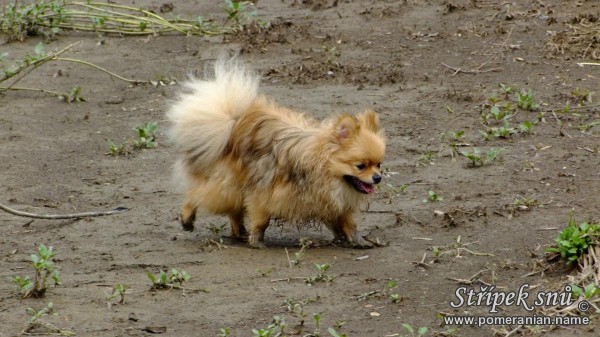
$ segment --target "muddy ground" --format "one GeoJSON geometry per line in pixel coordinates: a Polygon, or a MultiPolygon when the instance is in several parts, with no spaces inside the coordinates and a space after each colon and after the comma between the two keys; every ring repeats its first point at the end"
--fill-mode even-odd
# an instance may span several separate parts
{"type": "MultiPolygon", "coordinates": [[[[222,217],[199,217],[194,233],[183,232],[176,216],[182,196],[169,179],[174,152],[166,137],[165,110],[180,86],[130,85],[86,66],[52,61],[28,75],[19,85],[63,91],[79,85],[87,102],[67,104],[47,95],[15,90],[0,95],[0,202],[20,210],[52,214],[103,210],[123,206],[131,210],[117,215],[81,220],[30,220],[5,213],[0,214],[0,337],[17,335],[29,319],[28,306],[39,309],[52,301],[57,314],[42,319],[79,336],[217,336],[222,328],[230,327],[232,336],[254,336],[252,329],[266,328],[275,316],[285,317],[287,333],[329,335],[329,327],[349,336],[396,336],[408,334],[402,324],[428,328],[427,336],[491,336],[495,335],[596,336],[598,321],[593,315],[590,326],[443,326],[442,315],[543,315],[542,307],[531,313],[514,306],[504,306],[498,314],[490,314],[487,306],[450,307],[461,280],[472,280],[474,289],[485,283],[513,292],[526,283],[539,289],[563,289],[569,270],[545,264],[544,251],[569,221],[569,210],[574,208],[577,221],[600,219],[600,150],[597,101],[600,87],[598,66],[578,66],[576,62],[593,62],[599,45],[577,46],[571,28],[597,23],[600,6],[596,1],[404,1],[262,0],[250,8],[271,27],[252,26],[235,35],[207,37],[160,36],[142,37],[99,36],[92,33],[62,32],[44,46],[48,52],[81,40],[67,55],[95,63],[130,78],[155,80],[161,77],[183,81],[188,73],[205,74],[216,57],[224,53],[237,54],[263,76],[262,90],[288,106],[320,118],[338,112],[358,112],[371,107],[379,112],[388,138],[384,184],[358,219],[360,231],[383,244],[372,250],[351,250],[326,244],[332,235],[316,226],[301,229],[271,226],[265,238],[269,249],[256,250],[219,236],[222,217]],[[535,111],[519,108],[511,127],[527,120],[534,122],[533,131],[485,141],[480,132],[486,129],[480,115],[490,112],[490,96],[517,105],[514,92],[504,96],[500,84],[534,91],[535,111]],[[28,256],[41,244],[54,246],[63,284],[49,289],[43,299],[20,299],[12,282],[14,275],[33,275],[28,256]],[[133,128],[150,121],[158,122],[157,148],[135,151],[129,156],[109,157],[106,138],[121,143],[134,138],[133,128]],[[151,291],[147,273],[172,268],[187,271],[192,278],[184,286],[209,291],[151,291]],[[453,153],[447,133],[463,130],[464,136],[455,142],[459,150],[503,148],[501,158],[481,167],[469,168],[467,158],[453,153]],[[108,306],[105,294],[117,283],[126,285],[125,303],[108,306]],[[332,281],[307,284],[303,279],[317,276],[316,264],[327,264],[332,281]],[[312,242],[296,265],[289,266],[300,250],[300,237],[312,242]],[[431,190],[444,200],[427,200],[431,190]],[[300,303],[290,313],[285,302],[300,303]],[[318,328],[312,315],[317,312],[321,318],[318,328]],[[395,289],[386,289],[389,280],[396,281],[395,289]],[[303,328],[301,322],[300,306],[306,316],[303,328]],[[566,103],[574,109],[564,113],[566,103]]],[[[177,1],[170,15],[214,17],[220,23],[226,18],[220,2],[177,1]]],[[[0,50],[16,60],[32,50],[43,37],[32,37],[22,42],[3,43],[0,50]]],[[[163,3],[135,1],[135,6],[158,7],[163,3]]]]}

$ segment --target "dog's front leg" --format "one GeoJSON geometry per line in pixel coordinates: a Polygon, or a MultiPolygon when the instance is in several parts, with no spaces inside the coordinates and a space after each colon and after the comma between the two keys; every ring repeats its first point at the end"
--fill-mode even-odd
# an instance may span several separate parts
{"type": "Polygon", "coordinates": [[[264,234],[269,224],[270,218],[269,214],[265,211],[261,209],[254,208],[250,208],[247,210],[250,222],[249,227],[249,233],[248,242],[251,247],[256,248],[266,248],[264,241],[264,234]]]}
{"type": "Polygon", "coordinates": [[[336,244],[340,244],[344,246],[355,248],[360,248],[365,249],[373,247],[373,244],[367,241],[358,235],[357,226],[351,214],[345,214],[339,219],[337,223],[332,226],[335,237],[333,242],[336,244]]]}

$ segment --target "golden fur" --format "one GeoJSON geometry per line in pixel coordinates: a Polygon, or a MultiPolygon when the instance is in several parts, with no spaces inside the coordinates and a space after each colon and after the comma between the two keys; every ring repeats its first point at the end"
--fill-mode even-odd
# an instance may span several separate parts
{"type": "Polygon", "coordinates": [[[244,218],[248,220],[249,242],[252,247],[264,247],[264,233],[272,217],[296,223],[312,220],[322,221],[331,229],[337,239],[355,246],[370,246],[358,234],[353,217],[366,195],[372,193],[375,185],[381,180],[380,164],[385,153],[385,141],[376,115],[372,110],[356,115],[342,114],[320,122],[278,105],[258,92],[258,78],[236,62],[220,60],[215,67],[215,78],[209,81],[193,80],[186,84],[186,89],[167,114],[171,122],[170,136],[179,154],[176,166],[176,179],[185,183],[185,198],[181,211],[183,229],[191,231],[197,210],[229,216],[233,237],[245,236],[244,218]]]}

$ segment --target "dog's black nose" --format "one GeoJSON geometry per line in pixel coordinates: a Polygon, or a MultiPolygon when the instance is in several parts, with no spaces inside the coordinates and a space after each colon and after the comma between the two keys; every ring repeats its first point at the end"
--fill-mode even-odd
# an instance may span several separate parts
{"type": "Polygon", "coordinates": [[[381,182],[382,178],[379,174],[374,174],[372,178],[375,184],[377,184],[381,182]]]}

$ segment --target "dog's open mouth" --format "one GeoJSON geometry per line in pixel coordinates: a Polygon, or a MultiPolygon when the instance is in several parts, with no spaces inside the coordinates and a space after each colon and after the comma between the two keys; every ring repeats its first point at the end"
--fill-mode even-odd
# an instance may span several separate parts
{"type": "Polygon", "coordinates": [[[375,189],[373,184],[366,183],[357,178],[353,176],[347,175],[343,175],[344,179],[351,185],[360,193],[369,194],[373,193],[375,189]]]}

